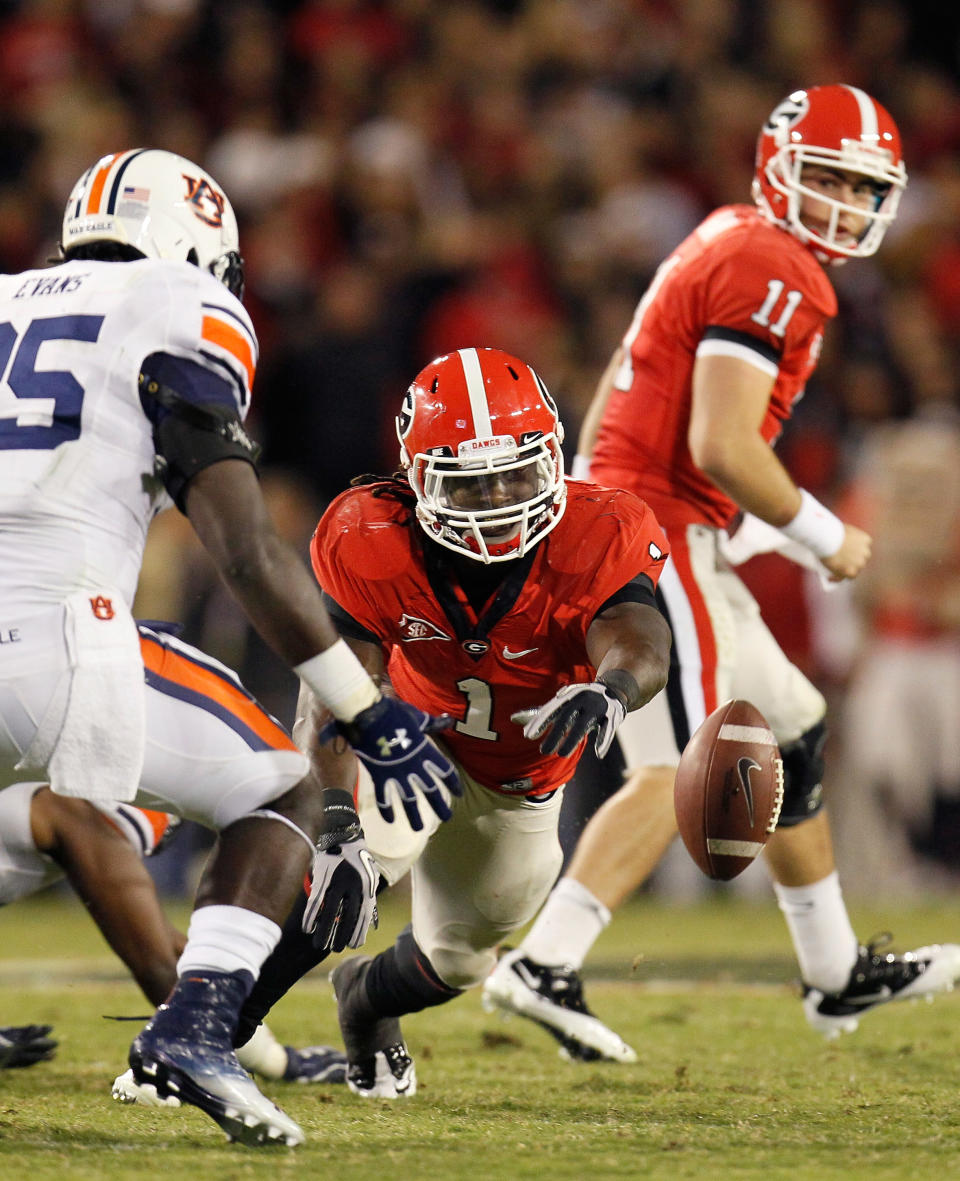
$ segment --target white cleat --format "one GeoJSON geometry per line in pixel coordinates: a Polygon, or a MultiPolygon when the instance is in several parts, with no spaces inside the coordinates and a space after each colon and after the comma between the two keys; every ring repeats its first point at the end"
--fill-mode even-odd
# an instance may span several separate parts
{"type": "Polygon", "coordinates": [[[570,1061],[590,1061],[605,1060],[626,1063],[637,1062],[637,1053],[589,1010],[584,999],[582,983],[575,969],[540,964],[527,958],[520,949],[504,954],[483,985],[482,1004],[489,1013],[498,1009],[531,1019],[544,1028],[560,1043],[560,1055],[570,1061]]]}

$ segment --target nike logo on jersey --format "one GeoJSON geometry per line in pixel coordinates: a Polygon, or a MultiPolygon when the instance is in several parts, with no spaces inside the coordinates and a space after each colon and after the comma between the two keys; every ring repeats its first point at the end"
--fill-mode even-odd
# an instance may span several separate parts
{"type": "Polygon", "coordinates": [[[515,652],[510,650],[508,646],[505,645],[503,649],[503,657],[507,660],[515,660],[527,655],[531,654],[537,651],[537,647],[521,650],[515,652]]]}
{"type": "Polygon", "coordinates": [[[752,771],[761,769],[761,765],[751,757],[741,757],[737,763],[737,771],[744,794],[748,813],[749,825],[754,826],[754,801],[750,777],[752,771]]]}

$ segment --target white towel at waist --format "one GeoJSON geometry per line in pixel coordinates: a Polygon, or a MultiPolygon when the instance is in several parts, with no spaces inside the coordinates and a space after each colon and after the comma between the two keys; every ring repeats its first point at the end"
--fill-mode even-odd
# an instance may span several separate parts
{"type": "Polygon", "coordinates": [[[71,656],[72,672],[65,714],[46,717],[16,769],[32,772],[45,770],[53,792],[98,802],[135,799],[143,766],[145,737],[145,699],[144,674],[136,625],[124,599],[114,588],[104,588],[98,592],[77,591],[65,601],[65,631],[71,656]]]}

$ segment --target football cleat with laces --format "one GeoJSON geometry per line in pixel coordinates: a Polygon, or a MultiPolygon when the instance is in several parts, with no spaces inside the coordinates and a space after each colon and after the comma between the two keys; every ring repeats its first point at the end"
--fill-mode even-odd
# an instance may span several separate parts
{"type": "Polygon", "coordinates": [[[348,1060],[346,1082],[352,1093],[369,1098],[407,1098],[415,1095],[417,1087],[415,1066],[404,1043],[398,1019],[394,1017],[378,1017],[371,1008],[363,985],[372,958],[358,955],[340,963],[330,975],[337,1001],[338,1017],[348,1060]]]}
{"type": "Polygon", "coordinates": [[[584,1000],[582,983],[575,968],[542,965],[528,958],[518,949],[503,955],[483,986],[482,1004],[489,1013],[497,1009],[529,1018],[541,1026],[560,1043],[560,1056],[572,1061],[588,1061],[605,1060],[628,1063],[637,1061],[636,1052],[592,1013],[584,1000]]]}
{"type": "Polygon", "coordinates": [[[808,1022],[814,1030],[830,1038],[856,1031],[861,1016],[881,1005],[891,1001],[924,998],[931,1002],[935,994],[952,991],[960,975],[960,946],[954,944],[930,945],[899,955],[883,950],[891,941],[890,933],[884,933],[862,947],[846,986],[841,992],[832,995],[804,984],[803,1008],[808,1022]]]}
{"type": "Polygon", "coordinates": [[[232,1031],[246,991],[240,973],[200,972],[182,976],[168,1003],[163,1005],[131,1045],[129,1060],[133,1082],[140,1093],[131,1099],[132,1090],[123,1075],[114,1082],[113,1097],[121,1102],[144,1101],[145,1094],[155,1106],[175,1106],[180,1102],[199,1107],[225,1131],[229,1139],[252,1147],[273,1144],[295,1146],[305,1139],[299,1126],[260,1092],[249,1075],[241,1066],[232,1047],[232,1031]]]}

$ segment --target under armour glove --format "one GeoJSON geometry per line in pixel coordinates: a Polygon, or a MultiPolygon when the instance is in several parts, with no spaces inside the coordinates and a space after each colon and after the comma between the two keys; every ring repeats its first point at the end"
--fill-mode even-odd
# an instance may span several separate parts
{"type": "Polygon", "coordinates": [[[601,758],[608,752],[617,729],[626,716],[626,699],[620,691],[600,682],[569,685],[560,690],[553,698],[537,709],[521,711],[512,715],[512,720],[524,726],[524,736],[534,741],[546,734],[540,746],[542,753],[567,757],[573,754],[584,739],[592,732],[596,732],[595,747],[597,755],[601,758]]]}
{"type": "Polygon", "coordinates": [[[452,812],[441,790],[444,786],[454,796],[462,795],[462,785],[453,764],[428,735],[450,728],[455,720],[448,715],[433,716],[399,699],[383,697],[347,723],[337,722],[337,728],[347,739],[371,775],[378,809],[385,822],[392,823],[395,815],[390,800],[391,791],[396,790],[412,829],[419,832],[423,827],[417,800],[424,799],[442,821],[450,819],[452,812]]]}
{"type": "Polygon", "coordinates": [[[0,1027],[0,1068],[10,1068],[27,1067],[54,1057],[58,1042],[48,1036],[52,1030],[51,1025],[30,1025],[21,1027],[0,1027]]]}
{"type": "Polygon", "coordinates": [[[302,919],[303,932],[312,935],[314,946],[320,951],[341,952],[347,947],[358,948],[363,945],[370,927],[378,927],[377,890],[380,878],[379,868],[366,846],[361,828],[358,823],[354,834],[336,843],[329,843],[330,837],[321,838],[313,861],[310,892],[302,919]]]}

